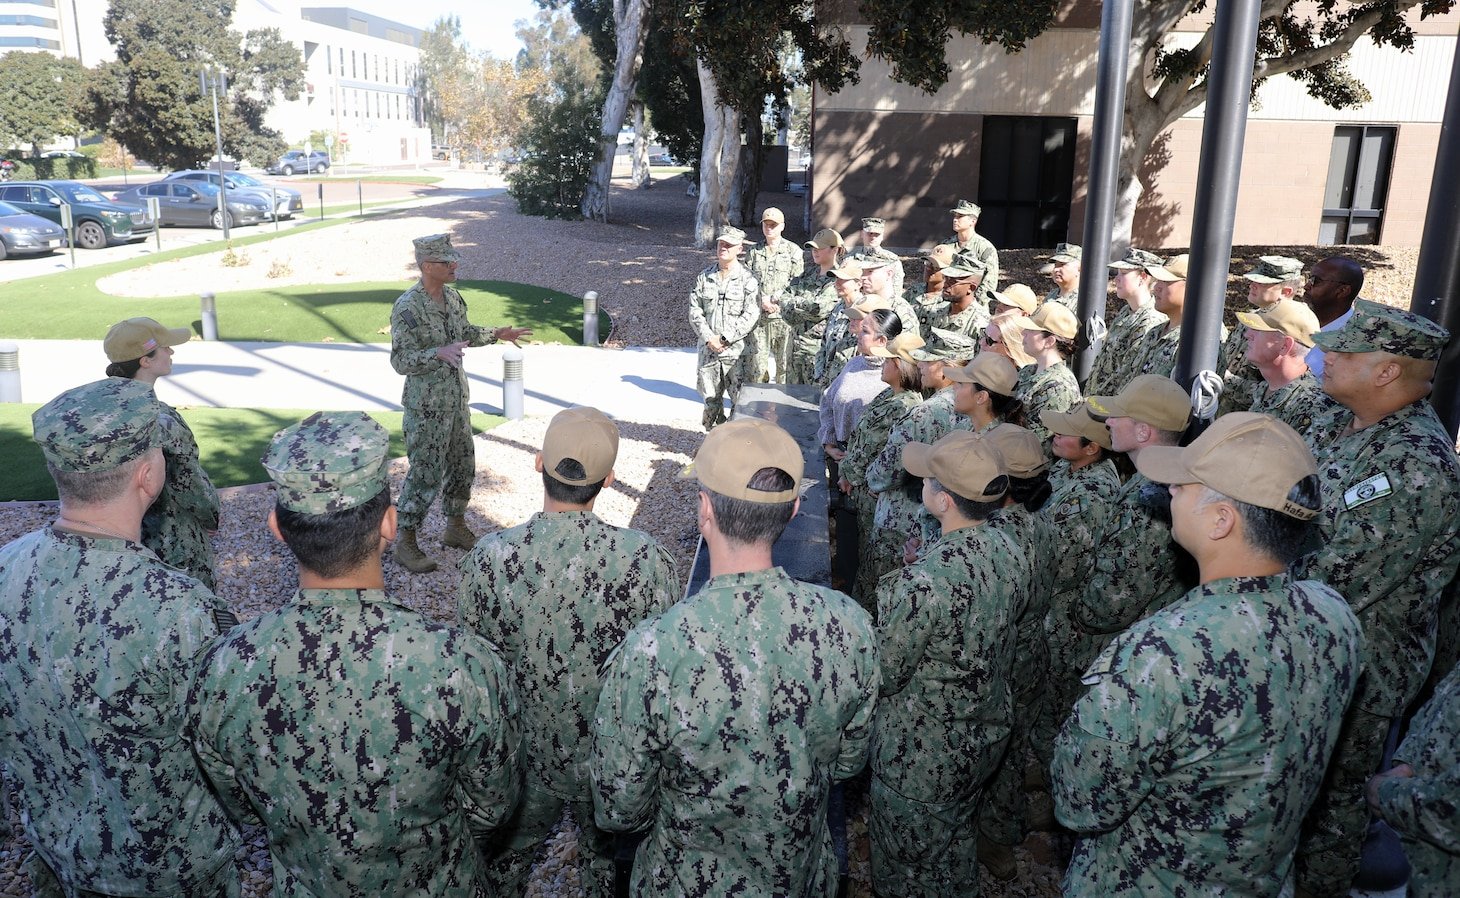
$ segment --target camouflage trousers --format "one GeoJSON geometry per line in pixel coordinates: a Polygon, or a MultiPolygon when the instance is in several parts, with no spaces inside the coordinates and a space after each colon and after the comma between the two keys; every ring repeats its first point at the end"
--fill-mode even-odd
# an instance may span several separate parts
{"type": "Polygon", "coordinates": [[[212,591],[216,591],[215,558],[207,532],[199,522],[190,516],[156,513],[150,508],[142,523],[142,542],[147,548],[152,549],[164,563],[184,571],[205,585],[212,591]]]}
{"type": "MultiPolygon", "coordinates": [[[[107,895],[82,888],[65,886],[37,852],[32,851],[21,864],[32,883],[31,898],[108,898],[107,895]]],[[[241,898],[241,874],[233,860],[229,859],[211,875],[168,898],[241,898]]]]}
{"type": "Polygon", "coordinates": [[[877,498],[864,487],[854,487],[848,499],[855,509],[858,526],[857,572],[852,584],[851,596],[872,616],[875,623],[877,615],[877,579],[871,559],[875,534],[875,515],[877,498]]]}
{"type": "Polygon", "coordinates": [[[422,410],[406,408],[403,420],[404,437],[410,466],[396,504],[399,527],[406,529],[418,529],[436,498],[440,494],[443,514],[449,517],[462,515],[466,511],[475,475],[475,455],[468,408],[464,403],[454,409],[431,408],[422,410]]]}
{"type": "Polygon", "coordinates": [[[1304,835],[1298,846],[1295,862],[1296,885],[1315,898],[1345,898],[1350,892],[1351,883],[1359,868],[1363,839],[1370,819],[1364,790],[1368,780],[1378,769],[1391,722],[1389,718],[1374,715],[1350,706],[1341,731],[1322,788],[1305,821],[1304,835]]]}
{"type": "Polygon", "coordinates": [[[864,591],[875,605],[878,582],[883,576],[902,567],[905,544],[910,537],[918,532],[918,515],[922,508],[921,503],[912,501],[905,493],[902,486],[874,495],[874,512],[870,539],[866,553],[860,557],[856,589],[864,591]]]}
{"type": "Polygon", "coordinates": [[[1039,676],[1027,676],[1021,680],[1013,698],[1014,712],[1008,748],[993,775],[985,785],[984,800],[978,819],[980,835],[994,842],[1010,846],[1020,845],[1029,833],[1026,824],[1028,801],[1025,788],[1026,751],[1029,745],[1034,721],[1047,694],[1044,680],[1039,676]]]}
{"type": "Polygon", "coordinates": [[[809,384],[813,382],[816,357],[819,350],[819,341],[810,343],[803,339],[792,337],[789,352],[789,360],[786,383],[799,384],[809,384]]]}
{"type": "Polygon", "coordinates": [[[747,340],[747,348],[742,358],[743,383],[787,383],[787,375],[790,358],[791,331],[789,325],[780,317],[763,316],[747,340]]]}
{"type": "Polygon", "coordinates": [[[741,354],[735,346],[717,356],[704,347],[700,349],[697,377],[697,389],[703,398],[705,409],[702,422],[707,430],[727,420],[723,399],[729,398],[732,408],[738,397],[742,379],[741,354]]]}
{"type": "Polygon", "coordinates": [[[874,774],[871,781],[868,822],[871,845],[872,889],[879,898],[971,898],[978,895],[977,818],[981,795],[976,786],[965,794],[944,802],[930,803],[906,797],[890,787],[874,774]]]}
{"type": "Polygon", "coordinates": [[[594,807],[592,801],[569,801],[551,794],[530,781],[524,790],[522,799],[510,820],[480,840],[478,844],[486,864],[486,876],[493,888],[492,894],[501,898],[517,898],[526,894],[531,871],[567,807],[578,830],[577,847],[578,880],[585,898],[614,898],[614,860],[616,843],[614,835],[598,829],[594,822],[594,807]]]}

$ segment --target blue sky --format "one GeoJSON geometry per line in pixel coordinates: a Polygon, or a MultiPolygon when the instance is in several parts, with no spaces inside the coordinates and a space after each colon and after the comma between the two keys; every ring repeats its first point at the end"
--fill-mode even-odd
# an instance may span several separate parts
{"type": "Polygon", "coordinates": [[[531,19],[539,8],[533,0],[479,0],[473,3],[462,3],[458,0],[415,0],[404,4],[397,0],[342,0],[341,4],[422,29],[427,28],[443,15],[456,14],[461,18],[463,38],[475,49],[488,51],[500,58],[512,57],[521,47],[515,36],[514,22],[519,19],[531,19]]]}

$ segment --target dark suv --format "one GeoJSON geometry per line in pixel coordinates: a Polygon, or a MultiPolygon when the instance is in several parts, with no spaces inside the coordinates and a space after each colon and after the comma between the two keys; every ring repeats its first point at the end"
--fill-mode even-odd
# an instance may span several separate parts
{"type": "Polygon", "coordinates": [[[10,182],[0,184],[0,200],[58,224],[62,222],[61,205],[71,206],[76,245],[89,249],[100,249],[112,243],[119,243],[151,233],[156,226],[147,210],[121,205],[107,199],[90,186],[72,180],[10,182]]]}
{"type": "Polygon", "coordinates": [[[321,151],[313,151],[307,154],[301,150],[289,150],[274,163],[266,168],[267,173],[275,174],[292,175],[298,172],[305,172],[324,173],[330,168],[330,161],[328,153],[321,151]]]}

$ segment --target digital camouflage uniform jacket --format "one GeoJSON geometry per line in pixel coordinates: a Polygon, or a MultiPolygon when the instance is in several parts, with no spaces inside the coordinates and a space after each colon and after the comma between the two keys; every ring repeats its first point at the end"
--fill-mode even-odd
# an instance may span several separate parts
{"type": "Polygon", "coordinates": [[[189,427],[175,409],[160,400],[160,439],[166,462],[166,477],[163,491],[147,510],[142,521],[142,543],[154,551],[163,562],[187,572],[211,590],[215,588],[214,555],[207,534],[219,528],[220,504],[217,492],[201,465],[197,443],[189,427]]]}
{"type": "Polygon", "coordinates": [[[925,325],[924,333],[930,333],[932,328],[955,332],[977,340],[990,322],[990,316],[986,304],[977,296],[972,304],[960,312],[949,314],[951,304],[945,301],[934,306],[921,314],[925,325]]]}
{"type": "Polygon", "coordinates": [[[1088,663],[1089,635],[1074,625],[1071,616],[1073,603],[1083,594],[1094,557],[1096,545],[1106,528],[1109,516],[1114,512],[1121,485],[1114,463],[1107,459],[1072,472],[1067,460],[1059,459],[1050,470],[1051,496],[1038,513],[1047,520],[1060,541],[1060,549],[1054,557],[1054,581],[1049,609],[1045,621],[1053,674],[1056,679],[1068,672],[1078,677],[1084,669],[1070,670],[1079,658],[1088,663]]]}
{"type": "Polygon", "coordinates": [[[1067,364],[1060,362],[1051,365],[1041,372],[1036,364],[1024,366],[1020,371],[1014,394],[1023,403],[1026,422],[1025,426],[1044,443],[1047,452],[1053,434],[1040,422],[1040,413],[1047,410],[1064,413],[1081,404],[1083,399],[1077,379],[1067,364]]]}
{"type": "Polygon", "coordinates": [[[600,688],[599,670],[632,627],[671,606],[679,593],[678,578],[672,558],[653,538],[640,531],[608,525],[591,511],[538,513],[518,527],[485,536],[462,562],[460,622],[498,647],[512,671],[521,705],[528,778],[546,791],[565,800],[591,801],[588,761],[591,731],[600,688]]]}
{"type": "Polygon", "coordinates": [[[1122,301],[1122,309],[1108,325],[1107,337],[1096,357],[1085,385],[1085,395],[1115,395],[1131,379],[1140,373],[1138,350],[1149,331],[1162,326],[1170,319],[1155,309],[1148,299],[1148,304],[1134,311],[1122,301]]]}
{"type": "Polygon", "coordinates": [[[478,855],[471,836],[505,820],[513,809],[522,785],[516,697],[503,663],[491,645],[474,634],[432,621],[389,600],[381,590],[302,589],[284,606],[232,628],[206,653],[189,697],[189,728],[198,759],[232,813],[240,820],[262,823],[267,830],[274,874],[274,894],[282,898],[400,894],[460,898],[482,895],[478,855]]]}
{"type": "Polygon", "coordinates": [[[997,248],[984,236],[974,231],[966,243],[960,243],[955,234],[941,242],[955,246],[955,255],[960,254],[970,255],[982,262],[987,269],[978,288],[978,301],[987,309],[993,293],[999,289],[999,260],[997,248]]]}
{"type": "Polygon", "coordinates": [[[723,281],[719,277],[719,265],[711,265],[699,273],[689,299],[689,321],[699,340],[700,364],[705,364],[707,359],[725,362],[737,359],[745,347],[745,340],[760,319],[759,283],[749,269],[738,263],[731,267],[723,281]],[[725,350],[717,355],[710,353],[705,344],[716,336],[723,337],[727,344],[725,350]]]}
{"type": "Polygon", "coordinates": [[[1084,678],[1089,687],[1060,732],[1051,773],[1056,816],[1081,836],[1064,884],[1067,895],[1277,896],[1288,875],[1305,813],[1317,794],[1360,670],[1361,631],[1341,596],[1321,583],[1295,581],[1279,576],[1220,579],[1191,591],[1179,602],[1138,623],[1104,650],[1084,678]]]}
{"type": "Polygon", "coordinates": [[[127,540],[48,529],[24,535],[0,550],[0,756],[31,842],[64,886],[109,894],[177,895],[207,881],[233,857],[238,837],[196,763],[183,735],[185,698],[198,656],[219,633],[213,613],[224,606],[194,579],[162,565],[150,550],[127,540]]]}
{"type": "Polygon", "coordinates": [[[841,302],[835,291],[835,279],[821,272],[819,268],[811,268],[790,282],[780,300],[781,316],[792,330],[792,356],[789,374],[793,383],[811,383],[816,357],[820,349],[828,315],[841,302]]]}
{"type": "Polygon", "coordinates": [[[609,663],[598,707],[591,765],[599,826],[616,832],[651,828],[634,861],[632,891],[635,896],[716,896],[749,895],[833,896],[837,889],[836,862],[826,818],[829,786],[858,772],[865,764],[880,676],[875,632],[866,613],[840,592],[795,581],[778,568],[711,578],[700,592],[634,629],[609,663]]]}
{"type": "MultiPolygon", "coordinates": [[[[744,264],[758,281],[760,294],[776,302],[792,280],[802,274],[805,269],[805,255],[801,247],[793,242],[782,239],[774,248],[763,244],[750,250],[744,264]]],[[[773,314],[767,313],[767,317],[780,317],[779,313],[773,314]]]]}
{"type": "Polygon", "coordinates": [[[1267,414],[1285,422],[1301,435],[1307,432],[1315,418],[1324,417],[1330,414],[1335,404],[1323,391],[1321,385],[1311,372],[1306,372],[1293,381],[1273,392],[1265,381],[1259,380],[1253,393],[1253,401],[1249,410],[1253,412],[1267,414]]]}
{"type": "Polygon", "coordinates": [[[1349,436],[1341,435],[1353,414],[1341,406],[1313,426],[1308,441],[1318,461],[1323,510],[1319,517],[1324,546],[1295,563],[1294,575],[1326,582],[1347,599],[1365,629],[1365,675],[1354,700],[1357,708],[1382,717],[1398,717],[1417,696],[1428,675],[1435,647],[1439,598],[1460,564],[1460,467],[1451,438],[1427,399],[1422,399],[1349,436]]]}
{"type": "Polygon", "coordinates": [[[1411,720],[1407,736],[1395,755],[1394,762],[1408,764],[1415,770],[1411,778],[1387,778],[1377,787],[1380,816],[1400,834],[1412,871],[1407,893],[1413,898],[1449,898],[1460,881],[1460,667],[1455,668],[1440,683],[1429,702],[1411,720]]]}
{"type": "Polygon", "coordinates": [[[408,411],[443,410],[450,412],[465,408],[469,390],[465,368],[451,365],[436,356],[436,348],[465,340],[469,346],[478,347],[496,343],[495,329],[471,324],[467,318],[467,306],[457,290],[449,285],[443,285],[444,309],[430,298],[421,283],[417,282],[396,300],[391,313],[391,363],[396,372],[406,376],[401,404],[408,411]]]}

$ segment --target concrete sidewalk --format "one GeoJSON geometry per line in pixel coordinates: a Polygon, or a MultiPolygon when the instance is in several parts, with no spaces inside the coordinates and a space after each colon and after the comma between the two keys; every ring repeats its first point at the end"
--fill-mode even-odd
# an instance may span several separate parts
{"type": "MultiPolygon", "coordinates": [[[[158,397],[173,405],[242,408],[399,410],[404,378],[391,369],[388,344],[205,342],[195,340],[176,348],[173,373],[158,383],[158,397]]],[[[615,349],[530,344],[523,346],[524,409],[527,416],[548,416],[573,405],[593,405],[616,419],[644,422],[699,421],[703,405],[695,390],[696,354],[693,349],[615,349]]],[[[23,402],[42,404],[64,390],[103,377],[106,364],[100,341],[18,341],[23,402]]],[[[478,412],[502,413],[502,345],[467,350],[465,361],[471,388],[471,407],[478,412]]]]}

